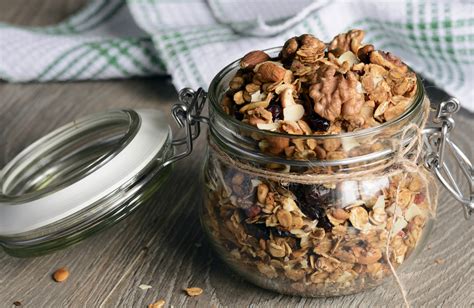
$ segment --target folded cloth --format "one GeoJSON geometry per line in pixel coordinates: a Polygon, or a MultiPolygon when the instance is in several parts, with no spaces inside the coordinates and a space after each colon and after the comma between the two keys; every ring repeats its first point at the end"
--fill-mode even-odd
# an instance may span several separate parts
{"type": "Polygon", "coordinates": [[[15,82],[119,78],[158,74],[170,74],[176,87],[207,87],[215,74],[228,63],[243,56],[247,51],[278,46],[290,37],[304,33],[312,33],[322,40],[329,41],[337,34],[352,28],[364,29],[367,35],[364,41],[373,43],[376,48],[392,52],[400,57],[415,70],[452,95],[458,97],[465,108],[474,112],[474,3],[468,0],[448,1],[426,0],[413,1],[341,0],[262,0],[258,1],[248,0],[93,0],[83,10],[58,25],[40,28],[20,27],[0,24],[0,78],[15,82]]]}

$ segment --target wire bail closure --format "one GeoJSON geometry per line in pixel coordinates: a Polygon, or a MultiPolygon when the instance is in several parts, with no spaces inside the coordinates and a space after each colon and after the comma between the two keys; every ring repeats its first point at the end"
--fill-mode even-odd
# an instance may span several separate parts
{"type": "Polygon", "coordinates": [[[474,211],[474,172],[473,165],[465,154],[450,138],[450,133],[455,126],[454,114],[460,110],[460,102],[456,98],[452,98],[446,101],[441,102],[436,111],[437,112],[432,122],[441,126],[424,128],[425,145],[427,146],[427,152],[425,158],[425,164],[428,169],[435,173],[438,179],[443,185],[464,207],[464,211],[466,219],[471,218],[474,211]],[[447,149],[454,157],[457,165],[468,182],[469,193],[465,195],[462,191],[460,186],[456,182],[449,167],[446,162],[447,149]]]}
{"type": "Polygon", "coordinates": [[[196,91],[190,88],[183,88],[179,93],[179,101],[182,103],[175,104],[172,108],[172,114],[177,124],[180,128],[184,128],[185,132],[185,136],[174,140],[172,142],[173,147],[177,148],[185,144],[185,149],[174,155],[164,163],[165,166],[173,163],[191,154],[193,147],[193,142],[200,134],[200,123],[208,123],[209,119],[200,115],[204,107],[207,97],[207,93],[201,87],[196,91]]]}

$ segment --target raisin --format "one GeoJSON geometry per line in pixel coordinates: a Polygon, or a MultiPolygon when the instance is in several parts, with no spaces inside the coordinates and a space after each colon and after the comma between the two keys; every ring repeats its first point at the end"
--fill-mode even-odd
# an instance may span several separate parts
{"type": "Polygon", "coordinates": [[[282,108],[281,106],[277,104],[273,104],[268,107],[267,110],[271,112],[272,114],[273,121],[280,119],[281,121],[282,112],[282,108]]]}
{"type": "Polygon", "coordinates": [[[238,105],[234,104],[232,107],[232,109],[234,116],[237,120],[242,121],[244,117],[244,114],[239,111],[240,107],[238,105]]]}
{"type": "Polygon", "coordinates": [[[266,227],[265,224],[245,224],[246,233],[258,239],[263,239],[268,240],[270,236],[270,232],[269,228],[266,227]]]}
{"type": "Polygon", "coordinates": [[[334,199],[335,198],[334,191],[322,185],[306,185],[305,194],[305,201],[308,203],[318,205],[321,207],[327,207],[334,199]]]}
{"type": "Polygon", "coordinates": [[[326,119],[322,117],[315,113],[313,113],[307,118],[308,124],[312,130],[317,131],[326,131],[328,130],[330,126],[330,122],[326,119]]]}
{"type": "Polygon", "coordinates": [[[332,225],[329,220],[327,216],[325,214],[324,216],[320,216],[322,217],[318,220],[317,227],[323,228],[326,231],[330,231],[332,229],[332,225]]]}

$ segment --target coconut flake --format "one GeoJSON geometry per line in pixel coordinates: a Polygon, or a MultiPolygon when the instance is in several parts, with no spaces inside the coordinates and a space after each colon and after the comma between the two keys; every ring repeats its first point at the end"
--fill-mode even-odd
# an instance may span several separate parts
{"type": "Polygon", "coordinates": [[[305,111],[303,106],[299,104],[293,104],[295,105],[290,105],[284,108],[283,110],[284,120],[287,121],[296,121],[300,120],[303,116],[305,111]]]}
{"type": "Polygon", "coordinates": [[[406,227],[408,223],[407,222],[404,218],[400,217],[401,218],[398,218],[394,224],[393,228],[392,229],[392,234],[396,234],[402,230],[402,229],[406,227]]]}
{"type": "Polygon", "coordinates": [[[365,89],[363,88],[362,83],[358,81],[356,85],[356,89],[355,87],[357,93],[362,94],[366,93],[365,89]]]}
{"type": "Polygon", "coordinates": [[[348,152],[349,151],[352,149],[357,147],[361,145],[360,144],[355,138],[349,137],[350,138],[345,138],[341,139],[342,144],[344,151],[348,152]]]}
{"type": "Polygon", "coordinates": [[[254,92],[251,96],[251,102],[255,102],[263,100],[261,97],[262,95],[259,89],[258,91],[254,92]]]}
{"type": "Polygon", "coordinates": [[[275,131],[279,128],[279,124],[277,123],[258,123],[257,126],[259,129],[264,130],[275,131]]]}
{"type": "Polygon", "coordinates": [[[361,199],[360,201],[358,186],[358,182],[356,181],[343,181],[338,188],[339,188],[340,195],[339,196],[341,204],[341,207],[345,208],[350,207],[348,208],[359,206],[359,205],[364,203],[361,199]]]}
{"type": "Polygon", "coordinates": [[[339,65],[340,63],[341,65],[345,62],[348,62],[351,67],[355,64],[360,63],[360,62],[354,53],[350,51],[348,51],[344,53],[338,58],[339,65]]]}
{"type": "Polygon", "coordinates": [[[138,287],[143,290],[151,289],[153,287],[150,285],[142,284],[141,283],[138,287]]]}
{"type": "Polygon", "coordinates": [[[386,208],[386,212],[392,215],[394,215],[398,217],[402,217],[403,215],[401,208],[397,206],[396,208],[395,203],[393,203],[393,204],[386,208]]]}
{"type": "Polygon", "coordinates": [[[380,177],[373,179],[369,179],[362,181],[359,182],[359,189],[362,196],[366,196],[368,197],[373,196],[377,194],[382,190],[385,188],[389,187],[389,181],[387,177],[380,177]]]}
{"type": "Polygon", "coordinates": [[[252,187],[256,187],[262,183],[263,182],[257,179],[253,179],[249,182],[251,182],[252,187]]]}
{"type": "Polygon", "coordinates": [[[379,209],[377,208],[384,209],[385,207],[385,199],[384,195],[380,195],[382,196],[379,196],[376,202],[373,207],[373,209],[379,209]]]}
{"type": "Polygon", "coordinates": [[[425,214],[416,204],[412,203],[408,208],[406,211],[404,216],[407,221],[409,221],[416,216],[425,216],[425,214]]]}

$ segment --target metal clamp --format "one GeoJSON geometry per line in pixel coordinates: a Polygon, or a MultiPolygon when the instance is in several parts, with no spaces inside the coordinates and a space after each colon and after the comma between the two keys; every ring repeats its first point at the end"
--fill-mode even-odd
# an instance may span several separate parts
{"type": "Polygon", "coordinates": [[[463,152],[450,138],[450,133],[455,126],[455,122],[452,116],[461,108],[458,99],[452,98],[450,100],[442,102],[437,109],[433,122],[441,125],[424,129],[425,143],[428,149],[425,159],[425,166],[434,172],[439,180],[448,191],[464,206],[465,216],[468,220],[474,211],[474,170],[472,164],[463,152]],[[469,193],[464,195],[460,187],[454,178],[451,171],[446,162],[446,156],[449,150],[466,179],[467,178],[469,193]]]}
{"type": "Polygon", "coordinates": [[[200,123],[208,123],[209,119],[206,117],[200,116],[206,102],[207,94],[201,87],[196,91],[190,88],[183,88],[179,93],[179,101],[182,103],[176,104],[172,107],[172,114],[177,124],[180,128],[184,128],[185,136],[181,138],[172,140],[172,144],[176,149],[184,145],[185,149],[179,152],[165,162],[164,165],[169,165],[189,155],[193,149],[193,142],[200,134],[200,123]]]}

